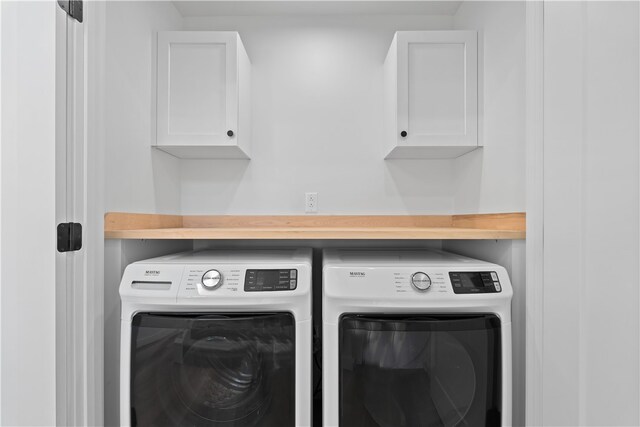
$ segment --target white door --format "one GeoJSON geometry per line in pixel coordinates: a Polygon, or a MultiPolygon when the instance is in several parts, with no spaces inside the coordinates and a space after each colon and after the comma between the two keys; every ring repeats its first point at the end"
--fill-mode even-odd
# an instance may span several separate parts
{"type": "Polygon", "coordinates": [[[398,126],[396,137],[399,146],[477,146],[477,34],[472,31],[402,31],[397,33],[398,53],[398,126]]]}
{"type": "Polygon", "coordinates": [[[237,33],[233,32],[182,31],[158,32],[158,79],[157,146],[216,146],[235,145],[238,122],[238,78],[237,33]]]}

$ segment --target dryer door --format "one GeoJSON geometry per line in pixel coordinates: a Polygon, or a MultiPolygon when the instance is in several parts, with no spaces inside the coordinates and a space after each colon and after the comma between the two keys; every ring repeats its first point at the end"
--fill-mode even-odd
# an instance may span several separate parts
{"type": "Polygon", "coordinates": [[[142,313],[134,316],[132,328],[131,386],[131,425],[239,426],[293,426],[295,418],[295,329],[293,316],[288,313],[256,314],[156,314],[142,313]]]}
{"type": "Polygon", "coordinates": [[[340,323],[340,426],[372,426],[389,427],[412,426],[500,426],[501,350],[500,321],[495,315],[408,315],[385,316],[348,314],[342,317],[340,323]]]}

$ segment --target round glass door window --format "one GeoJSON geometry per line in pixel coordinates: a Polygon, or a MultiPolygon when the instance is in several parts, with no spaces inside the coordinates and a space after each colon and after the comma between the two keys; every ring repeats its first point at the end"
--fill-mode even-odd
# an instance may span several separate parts
{"type": "Polygon", "coordinates": [[[289,314],[271,314],[241,315],[170,315],[144,314],[139,318],[134,318],[132,336],[131,417],[133,425],[171,425],[243,427],[270,425],[294,426],[295,416],[295,353],[293,317],[289,314]]]}
{"type": "Polygon", "coordinates": [[[500,346],[499,323],[473,317],[447,316],[442,317],[422,316],[373,318],[362,315],[343,316],[341,323],[340,358],[340,405],[341,425],[384,426],[470,426],[499,425],[499,380],[500,346]]]}

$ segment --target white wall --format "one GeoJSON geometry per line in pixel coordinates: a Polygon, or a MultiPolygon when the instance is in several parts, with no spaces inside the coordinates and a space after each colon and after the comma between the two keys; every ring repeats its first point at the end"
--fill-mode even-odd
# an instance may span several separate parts
{"type": "Polygon", "coordinates": [[[543,388],[542,421],[546,425],[639,425],[640,368],[639,237],[639,137],[640,97],[639,88],[639,4],[611,2],[544,2],[544,290],[542,381],[543,388]]]}
{"type": "Polygon", "coordinates": [[[463,2],[454,17],[454,29],[470,29],[478,31],[479,121],[479,138],[485,146],[480,150],[476,150],[455,160],[453,169],[454,185],[454,212],[462,213],[520,212],[525,211],[525,2],[479,2],[463,2]]]}
{"type": "Polygon", "coordinates": [[[452,161],[399,160],[383,161],[383,62],[395,29],[446,29],[451,27],[451,16],[325,16],[251,16],[184,19],[187,29],[238,30],[252,63],[252,159],[248,161],[209,160],[185,161],[181,162],[181,205],[183,214],[304,214],[304,192],[319,192],[319,214],[451,213],[453,209],[452,161]]]}
{"type": "Polygon", "coordinates": [[[180,209],[180,182],[179,161],[170,155],[151,148],[151,144],[154,140],[155,94],[155,54],[156,32],[161,30],[180,29],[182,24],[181,16],[171,2],[148,2],[112,1],[106,3],[105,108],[106,156],[106,211],[158,213],[177,213],[180,209]]]}
{"type": "Polygon", "coordinates": [[[1,414],[0,425],[56,425],[56,371],[55,260],[56,252],[55,195],[56,101],[55,97],[56,61],[56,2],[4,2],[0,3],[1,48],[2,63],[0,86],[1,97],[0,192],[0,295],[0,345],[2,349],[0,363],[1,414]]]}
{"type": "Polygon", "coordinates": [[[525,71],[524,4],[517,2],[468,2],[462,4],[455,16],[296,16],[185,18],[185,29],[239,30],[253,64],[253,152],[251,161],[182,161],[181,205],[183,213],[296,214],[303,212],[304,192],[318,191],[320,213],[390,213],[405,214],[501,212],[523,211],[525,207],[524,83],[525,71]],[[483,115],[479,134],[486,147],[454,160],[383,160],[382,99],[382,63],[394,31],[401,29],[446,29],[450,28],[479,30],[480,52],[480,111],[483,115]]]}
{"type": "Polygon", "coordinates": [[[317,15],[194,17],[182,18],[169,2],[110,2],[107,8],[107,198],[106,210],[195,214],[299,214],[304,212],[304,192],[319,192],[319,214],[419,214],[524,211],[524,4],[516,2],[463,2],[455,16],[317,15]],[[479,30],[481,138],[486,147],[454,160],[383,160],[382,97],[382,65],[394,30],[455,28],[479,30]],[[181,28],[193,30],[239,30],[252,62],[252,122],[253,144],[251,160],[179,160],[149,147],[153,139],[155,40],[156,30],[181,28]]]}

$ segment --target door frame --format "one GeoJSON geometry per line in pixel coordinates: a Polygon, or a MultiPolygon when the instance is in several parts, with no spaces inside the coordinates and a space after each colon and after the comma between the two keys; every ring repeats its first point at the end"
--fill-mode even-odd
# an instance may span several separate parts
{"type": "Polygon", "coordinates": [[[104,39],[99,32],[105,28],[95,24],[104,21],[105,3],[85,1],[83,24],[64,14],[58,4],[56,29],[58,37],[56,48],[57,67],[56,86],[56,114],[58,151],[56,161],[57,174],[56,195],[56,222],[78,222],[82,224],[82,249],[76,252],[56,253],[56,421],[58,425],[103,425],[104,378],[103,373],[103,261],[104,245],[103,228],[104,196],[103,109],[100,105],[105,96],[100,85],[94,85],[94,80],[99,82],[104,72],[102,56],[104,39]],[[62,11],[66,22],[59,19],[62,11]]]}
{"type": "MultiPolygon", "coordinates": [[[[56,173],[56,224],[72,222],[86,224],[86,178],[85,92],[86,68],[84,58],[84,25],[70,17],[58,2],[56,8],[56,173]]],[[[84,400],[88,383],[85,356],[88,336],[86,332],[88,315],[85,298],[87,287],[87,250],[84,246],[78,251],[56,252],[56,424],[61,425],[85,425],[90,422],[86,417],[87,405],[84,400]]]]}
{"type": "Polygon", "coordinates": [[[526,425],[537,426],[543,423],[543,332],[544,289],[543,284],[544,265],[543,260],[544,243],[543,238],[544,225],[543,220],[544,207],[543,154],[543,110],[544,88],[543,72],[544,62],[544,0],[526,2],[526,76],[525,80],[526,90],[526,212],[527,216],[526,245],[526,322],[526,380],[525,415],[526,425]]]}
{"type": "Polygon", "coordinates": [[[85,69],[84,98],[85,138],[87,142],[85,153],[86,170],[85,195],[85,217],[86,225],[83,231],[83,245],[86,251],[86,278],[83,307],[76,307],[84,311],[86,326],[84,330],[85,340],[83,346],[84,354],[83,361],[86,396],[79,396],[84,399],[86,425],[104,425],[104,251],[105,173],[104,152],[105,142],[104,101],[106,94],[104,85],[105,67],[105,45],[106,1],[84,1],[84,65],[85,69]]]}
{"type": "MultiPolygon", "coordinates": [[[[56,115],[55,160],[55,224],[69,222],[67,212],[67,170],[68,152],[67,148],[68,118],[68,87],[69,83],[67,71],[68,63],[68,17],[65,11],[56,3],[55,18],[56,37],[55,46],[56,70],[55,85],[56,115]]],[[[67,335],[67,315],[69,308],[67,304],[67,254],[56,251],[55,254],[56,342],[56,422],[59,426],[68,424],[68,403],[67,387],[69,375],[69,367],[67,361],[68,340],[67,335]]]]}

